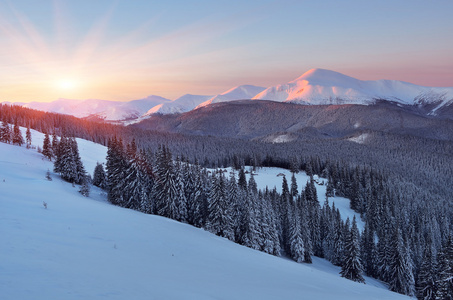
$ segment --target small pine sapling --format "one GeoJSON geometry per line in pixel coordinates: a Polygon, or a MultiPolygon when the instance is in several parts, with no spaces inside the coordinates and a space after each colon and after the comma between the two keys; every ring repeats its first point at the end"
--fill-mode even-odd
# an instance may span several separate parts
{"type": "Polygon", "coordinates": [[[46,173],[46,178],[48,181],[52,181],[52,179],[50,175],[50,171],[48,169],[46,173]]]}

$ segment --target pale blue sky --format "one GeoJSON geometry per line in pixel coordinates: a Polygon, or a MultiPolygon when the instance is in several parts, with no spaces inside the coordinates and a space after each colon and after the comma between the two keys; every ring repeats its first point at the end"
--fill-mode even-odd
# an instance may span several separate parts
{"type": "Polygon", "coordinates": [[[453,1],[235,1],[180,1],[96,0],[62,1],[0,0],[0,67],[0,101],[50,101],[60,97],[81,99],[96,98],[115,100],[132,100],[155,94],[173,99],[186,93],[199,94],[217,94],[242,83],[268,86],[290,81],[312,68],[323,68],[337,71],[363,80],[386,79],[401,80],[428,86],[453,86],[453,1]]]}

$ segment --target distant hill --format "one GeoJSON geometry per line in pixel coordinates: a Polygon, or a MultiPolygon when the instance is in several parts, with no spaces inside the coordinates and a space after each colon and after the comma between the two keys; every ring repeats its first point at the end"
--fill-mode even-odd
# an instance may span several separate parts
{"type": "Polygon", "coordinates": [[[411,106],[406,107],[384,101],[379,102],[373,105],[300,105],[292,103],[282,103],[270,101],[258,100],[254,101],[240,101],[217,103],[182,114],[170,115],[153,115],[137,124],[133,125],[145,129],[149,129],[166,132],[175,132],[194,135],[210,135],[224,137],[236,137],[246,139],[260,139],[270,142],[278,141],[287,142],[295,139],[318,138],[339,138],[344,137],[368,130],[396,133],[446,140],[453,140],[453,120],[436,118],[429,115],[422,111],[411,106]]]}

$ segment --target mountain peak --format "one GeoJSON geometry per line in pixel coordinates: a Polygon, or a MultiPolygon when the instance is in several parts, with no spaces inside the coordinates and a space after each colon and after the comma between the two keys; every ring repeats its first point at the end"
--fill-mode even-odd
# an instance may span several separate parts
{"type": "Polygon", "coordinates": [[[313,84],[328,85],[349,85],[352,83],[356,83],[360,81],[360,80],[354,78],[343,74],[338,72],[325,69],[317,68],[313,68],[306,72],[296,79],[291,82],[293,83],[304,80],[308,82],[313,84]]]}

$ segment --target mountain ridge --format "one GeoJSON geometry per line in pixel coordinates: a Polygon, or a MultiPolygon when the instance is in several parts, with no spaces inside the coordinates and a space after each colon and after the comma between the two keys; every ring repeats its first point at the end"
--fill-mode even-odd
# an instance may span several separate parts
{"type": "Polygon", "coordinates": [[[267,88],[253,85],[239,85],[217,95],[195,95],[187,94],[173,100],[154,95],[141,99],[123,102],[93,99],[83,100],[60,99],[50,102],[11,103],[40,110],[74,115],[78,117],[95,117],[108,121],[129,121],[138,122],[155,114],[177,114],[187,112],[217,103],[241,100],[268,100],[278,102],[288,102],[305,105],[326,105],[353,104],[370,105],[380,100],[395,102],[401,105],[411,105],[425,108],[427,114],[435,115],[444,108],[453,106],[453,87],[427,87],[413,84],[408,82],[393,80],[369,80],[365,81],[348,76],[338,72],[324,69],[311,69],[297,78],[286,83],[272,86],[267,88]]]}
{"type": "Polygon", "coordinates": [[[267,142],[274,142],[279,139],[284,142],[288,142],[298,139],[316,139],[345,138],[366,131],[377,131],[418,136],[428,138],[443,140],[453,140],[453,119],[435,117],[428,115],[422,110],[415,107],[399,106],[398,104],[385,101],[378,101],[372,105],[359,105],[355,104],[337,105],[303,105],[265,100],[243,100],[230,102],[217,103],[181,114],[167,115],[159,114],[153,115],[131,126],[157,131],[179,133],[190,135],[212,136],[259,140],[267,142]]]}

